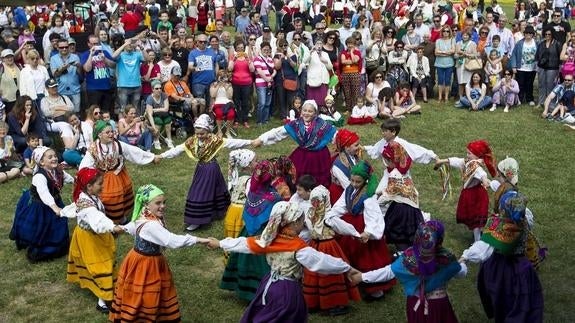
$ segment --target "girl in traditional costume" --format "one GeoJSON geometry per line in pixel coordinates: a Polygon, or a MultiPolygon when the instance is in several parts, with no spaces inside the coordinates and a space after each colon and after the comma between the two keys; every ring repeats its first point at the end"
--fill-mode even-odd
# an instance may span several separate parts
{"type": "Polygon", "coordinates": [[[249,189],[247,186],[254,168],[257,162],[255,152],[247,149],[239,149],[230,151],[228,162],[228,187],[231,197],[231,203],[227,210],[224,220],[224,236],[234,238],[238,237],[240,232],[244,225],[242,218],[243,210],[246,199],[247,190],[249,189]]]}
{"type": "Polygon", "coordinates": [[[103,173],[94,168],[83,168],[76,173],[76,183],[73,194],[76,210],[77,225],[73,233],[68,256],[67,275],[67,282],[78,283],[80,287],[89,289],[98,299],[97,310],[104,313],[108,313],[109,309],[107,304],[113,300],[113,286],[116,276],[115,268],[116,248],[113,233],[120,233],[124,232],[123,228],[117,225],[105,215],[105,208],[98,196],[102,189],[103,183],[103,173]]]}
{"type": "Polygon", "coordinates": [[[271,130],[259,136],[254,145],[258,146],[262,144],[268,145],[276,143],[290,136],[299,146],[288,156],[293,162],[298,174],[308,174],[312,176],[317,180],[318,184],[329,187],[331,179],[330,169],[331,165],[330,153],[327,146],[332,140],[336,133],[336,128],[329,123],[318,117],[318,107],[315,101],[311,100],[306,100],[303,105],[300,118],[290,122],[283,126],[271,130]]]}
{"type": "Polygon", "coordinates": [[[222,148],[237,149],[249,145],[253,142],[249,140],[222,138],[213,133],[213,124],[208,114],[201,114],[194,124],[195,134],[183,143],[159,155],[160,158],[174,158],[184,152],[193,160],[198,161],[190,188],[188,192],[184,214],[184,221],[188,231],[192,231],[203,225],[211,223],[213,219],[222,218],[230,204],[230,195],[225,181],[216,159],[217,155],[222,148]]]}
{"type": "Polygon", "coordinates": [[[176,248],[192,246],[198,243],[205,243],[209,240],[189,235],[175,235],[165,228],[166,198],[163,191],[153,185],[149,184],[138,188],[136,196],[133,216],[134,220],[124,227],[127,232],[135,237],[135,244],[124,259],[120,268],[114,292],[114,296],[109,316],[109,322],[139,322],[146,321],[155,322],[162,321],[177,322],[181,321],[178,298],[170,269],[167,260],[163,254],[163,248],[176,248]]]}
{"type": "MultiPolygon", "coordinates": [[[[281,196],[277,192],[271,185],[273,177],[273,165],[269,160],[264,160],[259,162],[256,166],[250,181],[250,185],[242,216],[244,224],[244,227],[240,233],[240,237],[250,237],[260,235],[269,219],[273,205],[282,200],[281,196]]],[[[270,268],[264,256],[239,253],[231,253],[220,284],[220,288],[234,291],[239,298],[250,301],[254,298],[258,286],[262,278],[269,273],[270,268]]]]}
{"type": "Polygon", "coordinates": [[[359,154],[361,149],[359,136],[354,132],[347,129],[340,129],[335,136],[335,143],[337,151],[331,170],[332,182],[329,187],[330,195],[330,201],[337,201],[340,197],[344,190],[348,187],[350,182],[351,168],[359,162],[361,158],[359,154]]]}
{"type": "MultiPolygon", "coordinates": [[[[382,213],[377,200],[374,196],[377,179],[371,166],[366,161],[361,161],[351,169],[350,185],[345,190],[343,194],[326,215],[326,224],[336,232],[341,235],[337,240],[342,249],[349,260],[351,265],[361,271],[368,271],[383,267],[391,263],[391,259],[383,235],[385,225],[382,213]]],[[[387,283],[367,286],[362,286],[365,294],[364,299],[369,300],[382,299],[384,292],[389,291],[396,282],[392,281],[387,283]]]]}
{"type": "Polygon", "coordinates": [[[265,255],[271,267],[271,272],[260,283],[255,297],[246,310],[240,322],[307,322],[308,314],[300,283],[304,267],[312,271],[324,274],[338,274],[347,272],[352,268],[342,260],[319,252],[308,246],[298,235],[304,226],[304,217],[299,210],[297,203],[293,203],[281,201],[274,205],[267,225],[259,237],[251,237],[227,238],[221,241],[210,237],[209,247],[220,247],[226,251],[265,255]]]}
{"type": "Polygon", "coordinates": [[[105,213],[115,224],[124,223],[129,220],[134,204],[134,198],[132,181],[128,174],[124,164],[126,160],[139,165],[144,165],[155,161],[155,157],[153,153],[147,152],[139,148],[117,140],[114,136],[114,132],[111,125],[105,121],[99,120],[94,124],[93,137],[94,141],[90,146],[80,164],[79,169],[90,167],[98,169],[104,173],[104,179],[102,191],[100,194],[100,199],[105,208],[105,213]]]}
{"type": "Polygon", "coordinates": [[[61,191],[64,183],[74,183],[74,178],[62,170],[58,162],[58,157],[53,149],[43,146],[39,146],[32,152],[32,157],[36,164],[31,186],[29,190],[24,191],[17,204],[12,228],[10,234],[10,239],[15,241],[17,249],[26,249],[28,258],[31,262],[35,262],[54,259],[66,255],[69,247],[69,235],[67,219],[61,216],[61,211],[64,206],[61,195],[61,191]]]}
{"type": "Polygon", "coordinates": [[[403,287],[406,298],[406,314],[408,323],[417,323],[421,322],[434,323],[449,323],[458,322],[450,302],[447,292],[447,284],[453,277],[465,277],[468,268],[463,264],[458,263],[457,258],[447,249],[442,246],[444,235],[444,227],[441,222],[433,220],[420,224],[416,233],[413,246],[409,248],[397,259],[391,265],[365,273],[359,273],[352,275],[352,282],[357,283],[368,283],[385,282],[397,277],[403,287]]]}
{"type": "Polygon", "coordinates": [[[289,201],[290,199],[296,191],[296,186],[297,172],[295,167],[292,161],[286,156],[283,155],[278,157],[269,159],[271,163],[272,161],[274,172],[274,178],[272,181],[272,185],[275,189],[281,196],[284,201],[289,201]]]}
{"type": "Polygon", "coordinates": [[[481,236],[481,231],[485,224],[488,216],[489,200],[488,193],[486,189],[490,183],[488,176],[483,167],[485,165],[491,176],[496,176],[495,161],[489,144],[483,140],[471,141],[467,146],[467,158],[458,158],[454,157],[446,159],[441,159],[436,161],[436,167],[442,164],[447,164],[451,167],[462,169],[463,188],[460,194],[456,212],[456,217],[457,223],[463,223],[473,232],[475,241],[479,240],[481,236]]]}
{"type": "MultiPolygon", "coordinates": [[[[352,286],[347,278],[341,274],[327,275],[319,274],[304,268],[303,287],[303,291],[307,306],[309,311],[319,310],[324,311],[331,315],[338,315],[345,314],[349,311],[347,307],[350,300],[356,301],[360,300],[360,295],[358,289],[352,286]]],[[[332,256],[340,258],[347,262],[347,258],[339,245],[335,239],[335,233],[330,227],[325,224],[325,215],[331,208],[330,197],[330,193],[325,187],[320,185],[314,188],[310,194],[310,200],[311,206],[306,213],[305,218],[306,227],[309,232],[310,236],[309,246],[319,251],[332,256]]]]}
{"type": "Polygon", "coordinates": [[[460,261],[465,262],[481,263],[477,281],[478,289],[485,313],[489,319],[494,319],[495,323],[510,322],[531,322],[536,323],[543,322],[544,305],[542,287],[537,274],[532,264],[526,256],[525,251],[529,230],[528,221],[526,217],[526,197],[513,188],[506,191],[502,184],[501,190],[496,193],[497,199],[496,203],[497,207],[495,214],[489,218],[481,236],[481,240],[477,241],[468,249],[464,251],[460,261]]]}

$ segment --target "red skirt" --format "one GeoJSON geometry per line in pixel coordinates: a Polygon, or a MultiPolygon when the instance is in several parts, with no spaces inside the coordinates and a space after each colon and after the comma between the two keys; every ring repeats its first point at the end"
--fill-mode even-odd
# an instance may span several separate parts
{"type": "Polygon", "coordinates": [[[348,124],[351,125],[361,125],[375,123],[374,119],[371,117],[363,117],[359,118],[355,117],[349,117],[348,120],[348,124]]]}
{"type": "Polygon", "coordinates": [[[484,227],[486,223],[488,215],[489,199],[486,189],[481,184],[473,187],[463,189],[461,192],[456,211],[456,222],[464,224],[471,230],[484,227]]]}
{"type": "Polygon", "coordinates": [[[318,185],[322,185],[327,188],[330,187],[331,179],[331,172],[332,162],[329,149],[326,147],[317,151],[312,151],[298,146],[289,157],[292,161],[296,169],[297,175],[298,178],[306,174],[314,177],[318,185]]]}
{"type": "Polygon", "coordinates": [[[343,187],[335,183],[331,183],[331,184],[329,187],[330,196],[330,200],[332,205],[336,203],[339,198],[340,198],[344,191],[343,187]]]}
{"type": "MultiPolygon", "coordinates": [[[[328,310],[340,306],[347,306],[350,300],[356,301],[360,300],[360,295],[357,288],[351,285],[345,274],[325,275],[320,274],[307,270],[304,266],[303,288],[303,292],[308,309],[315,310],[315,309],[328,310]]],[[[348,261],[341,248],[333,238],[328,240],[311,240],[309,246],[319,251],[332,256],[340,258],[345,261],[348,261]]]]}
{"type": "MultiPolygon", "coordinates": [[[[363,243],[359,240],[351,236],[339,236],[337,240],[343,251],[349,260],[350,265],[362,272],[366,272],[385,267],[393,261],[390,255],[384,237],[380,240],[370,240],[366,243],[363,243]]],[[[384,283],[368,284],[362,285],[362,290],[369,294],[372,294],[381,291],[389,291],[397,281],[394,279],[384,283]]],[[[348,213],[341,218],[346,222],[353,225],[356,230],[360,233],[364,232],[365,225],[363,215],[354,216],[348,213]]]]}
{"type": "Polygon", "coordinates": [[[432,323],[457,323],[458,321],[448,297],[436,299],[428,299],[428,312],[426,316],[424,312],[425,307],[423,300],[415,311],[414,308],[419,298],[415,296],[408,296],[406,303],[406,314],[408,323],[417,323],[421,322],[432,323]]]}

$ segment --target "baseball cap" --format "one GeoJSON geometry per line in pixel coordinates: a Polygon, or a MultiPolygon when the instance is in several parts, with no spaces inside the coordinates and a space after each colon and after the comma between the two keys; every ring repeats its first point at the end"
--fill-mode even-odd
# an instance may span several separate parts
{"type": "Polygon", "coordinates": [[[57,81],[55,79],[51,78],[52,79],[48,79],[45,83],[45,86],[49,88],[57,87],[58,85],[57,81]]]}
{"type": "Polygon", "coordinates": [[[3,58],[9,56],[14,56],[14,52],[10,49],[5,49],[1,51],[0,57],[3,58]]]}
{"type": "Polygon", "coordinates": [[[268,26],[264,26],[262,30],[264,32],[271,32],[271,28],[268,26]]]}
{"type": "Polygon", "coordinates": [[[173,75],[180,76],[182,75],[182,71],[180,66],[174,66],[172,69],[171,74],[173,75]]]}
{"type": "Polygon", "coordinates": [[[69,44],[76,44],[76,42],[74,38],[70,37],[67,39],[67,40],[69,44]]]}

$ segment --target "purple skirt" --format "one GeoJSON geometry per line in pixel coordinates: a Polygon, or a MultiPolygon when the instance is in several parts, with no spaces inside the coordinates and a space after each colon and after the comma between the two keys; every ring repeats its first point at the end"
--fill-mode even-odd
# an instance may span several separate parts
{"type": "Polygon", "coordinates": [[[536,323],[543,322],[543,316],[544,304],[541,284],[534,268],[527,258],[523,256],[515,256],[507,257],[501,254],[494,252],[490,258],[482,264],[478,276],[478,291],[485,311],[488,318],[494,318],[496,322],[523,322],[536,323]]]}
{"type": "Polygon", "coordinates": [[[262,303],[264,291],[267,283],[270,278],[270,273],[264,277],[259,286],[255,297],[249,305],[241,319],[240,323],[271,323],[276,322],[280,323],[291,322],[303,323],[308,321],[308,315],[306,303],[303,294],[301,286],[299,281],[287,280],[279,280],[272,283],[267,291],[265,298],[266,306],[262,303]]]}
{"type": "Polygon", "coordinates": [[[423,300],[419,305],[415,311],[414,309],[419,298],[415,296],[408,296],[406,303],[406,314],[408,323],[418,323],[422,322],[429,323],[457,323],[458,321],[448,297],[436,299],[428,299],[428,311],[427,316],[424,311],[425,308],[423,300]]]}
{"type": "Polygon", "coordinates": [[[207,163],[198,163],[196,167],[192,182],[187,197],[184,216],[184,221],[186,225],[198,225],[209,224],[214,219],[223,218],[227,209],[231,202],[230,197],[225,180],[218,164],[215,159],[207,163]]]}
{"type": "Polygon", "coordinates": [[[331,181],[331,172],[332,163],[329,149],[326,147],[317,151],[308,150],[298,146],[289,157],[292,161],[296,169],[297,175],[298,178],[305,174],[313,176],[316,180],[318,185],[322,185],[326,187],[330,187],[331,181]]]}
{"type": "Polygon", "coordinates": [[[385,238],[387,243],[396,243],[413,244],[415,234],[420,223],[423,223],[423,216],[420,209],[411,206],[403,203],[399,203],[394,201],[390,205],[384,217],[385,223],[385,238]]]}
{"type": "Polygon", "coordinates": [[[327,96],[328,92],[328,88],[327,84],[322,84],[321,86],[315,87],[307,86],[306,93],[306,99],[309,100],[314,100],[318,106],[318,107],[321,106],[325,105],[325,97],[327,96]]]}

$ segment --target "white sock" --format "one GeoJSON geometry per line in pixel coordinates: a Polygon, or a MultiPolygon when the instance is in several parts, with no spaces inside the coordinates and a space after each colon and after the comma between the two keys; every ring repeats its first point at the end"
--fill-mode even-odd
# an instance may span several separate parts
{"type": "Polygon", "coordinates": [[[106,304],[104,300],[100,298],[98,300],[98,304],[101,308],[102,307],[106,306],[106,304]]]}
{"type": "Polygon", "coordinates": [[[377,291],[379,292],[372,293],[369,295],[375,298],[378,298],[383,296],[384,294],[384,292],[382,291],[377,291]]]}
{"type": "Polygon", "coordinates": [[[474,230],[473,228],[474,241],[479,241],[481,237],[481,229],[479,228],[475,228],[474,230]]]}
{"type": "Polygon", "coordinates": [[[189,231],[193,231],[200,227],[200,225],[197,225],[193,224],[189,226],[185,229],[189,231]]]}

